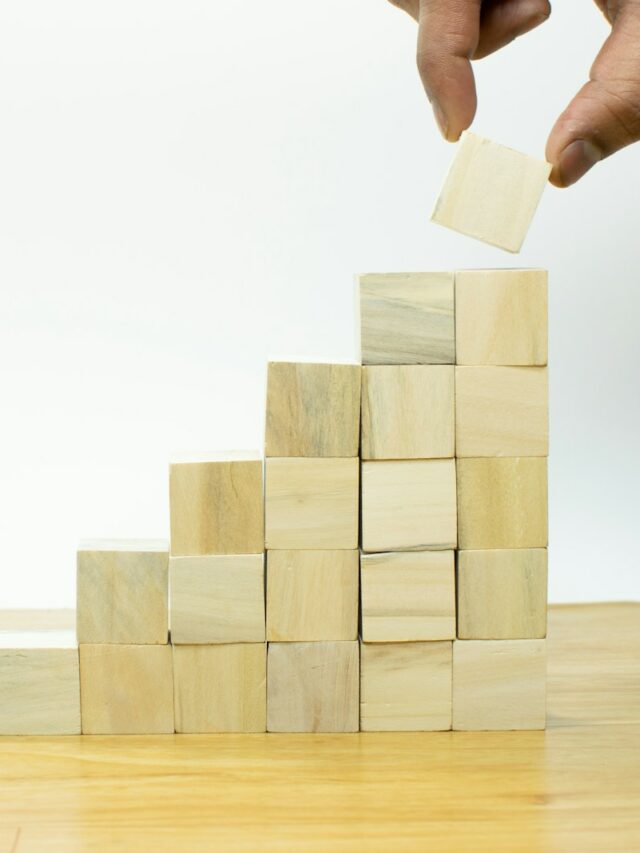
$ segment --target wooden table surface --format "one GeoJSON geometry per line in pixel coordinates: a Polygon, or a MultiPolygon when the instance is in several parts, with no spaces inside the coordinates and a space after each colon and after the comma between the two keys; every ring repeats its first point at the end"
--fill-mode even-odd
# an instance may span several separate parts
{"type": "Polygon", "coordinates": [[[263,735],[0,738],[0,851],[184,851],[268,850],[289,851],[511,851],[640,851],[640,603],[552,607],[549,634],[548,731],[523,733],[427,733],[335,735],[263,735]]]}

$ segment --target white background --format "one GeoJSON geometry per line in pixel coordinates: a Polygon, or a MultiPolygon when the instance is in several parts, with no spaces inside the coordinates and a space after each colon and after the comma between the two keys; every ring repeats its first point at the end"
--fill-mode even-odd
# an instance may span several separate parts
{"type": "MultiPolygon", "coordinates": [[[[167,536],[167,459],[173,451],[262,446],[265,360],[271,354],[350,360],[356,356],[352,273],[359,271],[420,270],[481,266],[542,266],[550,268],[552,452],[550,463],[551,533],[550,596],[555,601],[640,598],[640,579],[636,568],[640,473],[638,381],[640,147],[622,152],[570,191],[547,190],[523,251],[518,259],[430,224],[427,218],[454,149],[439,139],[414,68],[415,23],[381,0],[198,2],[49,0],[0,4],[0,606],[73,606],[76,541],[81,537],[167,536]]],[[[548,25],[476,66],[481,104],[473,130],[540,157],[551,122],[583,80],[607,26],[587,2],[559,4],[548,25]]]]}

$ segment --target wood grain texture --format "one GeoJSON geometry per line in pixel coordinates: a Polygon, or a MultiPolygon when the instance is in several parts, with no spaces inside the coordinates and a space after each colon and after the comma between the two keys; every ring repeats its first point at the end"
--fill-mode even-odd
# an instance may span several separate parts
{"type": "Polygon", "coordinates": [[[361,690],[360,721],[361,731],[438,731],[451,729],[452,719],[452,642],[419,642],[396,644],[361,644],[361,690]]]}
{"type": "Polygon", "coordinates": [[[263,554],[223,555],[192,557],[172,557],[170,561],[171,641],[175,644],[258,643],[265,641],[265,610],[264,597],[265,579],[263,554]]]}
{"type": "Polygon", "coordinates": [[[431,217],[432,221],[466,235],[514,253],[519,252],[541,197],[551,170],[551,165],[468,132],[464,132],[431,217]]]}
{"type": "Polygon", "coordinates": [[[444,550],[455,548],[457,539],[456,508],[456,483],[455,460],[370,461],[362,463],[362,549],[367,552],[413,550],[444,550]]]}
{"type": "Polygon", "coordinates": [[[458,534],[459,548],[465,550],[519,548],[546,548],[548,543],[547,476],[547,459],[534,457],[517,458],[481,458],[457,460],[458,534]]]}
{"type": "Polygon", "coordinates": [[[547,549],[508,549],[504,550],[488,550],[460,551],[458,555],[457,582],[458,624],[457,632],[460,639],[540,639],[546,637],[547,615],[547,549]]]}
{"type": "Polygon", "coordinates": [[[356,640],[358,632],[359,556],[358,550],[270,550],[267,555],[267,640],[272,641],[341,641],[356,640]]]}
{"type": "Polygon", "coordinates": [[[546,700],[546,640],[456,640],[453,645],[453,729],[461,731],[498,730],[529,730],[544,729],[546,700]]]}
{"type": "Polygon", "coordinates": [[[454,275],[450,272],[366,274],[359,276],[361,350],[363,364],[453,364],[455,360],[454,319],[454,275]]]}
{"type": "Polygon", "coordinates": [[[358,641],[348,642],[272,643],[268,646],[267,691],[267,729],[271,732],[356,732],[359,728],[359,654],[358,641]]]}
{"type": "Polygon", "coordinates": [[[362,399],[361,459],[420,459],[453,457],[455,436],[454,423],[454,367],[445,365],[408,365],[404,366],[371,366],[363,368],[362,399]]]}
{"type": "Polygon", "coordinates": [[[547,364],[548,318],[548,296],[547,271],[541,269],[457,270],[455,277],[456,363],[462,365],[543,366],[547,364]]]}
{"type": "Polygon", "coordinates": [[[243,643],[205,646],[173,646],[175,727],[178,733],[239,732],[266,732],[266,643],[243,643]]]}

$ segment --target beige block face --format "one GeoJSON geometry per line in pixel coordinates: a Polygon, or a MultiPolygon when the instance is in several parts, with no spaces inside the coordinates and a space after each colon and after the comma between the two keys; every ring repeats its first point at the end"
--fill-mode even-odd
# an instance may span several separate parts
{"type": "Polygon", "coordinates": [[[441,225],[511,252],[519,252],[549,177],[552,165],[464,131],[430,220],[441,225]]]}
{"type": "Polygon", "coordinates": [[[404,552],[361,555],[362,638],[365,643],[387,643],[426,640],[439,640],[454,639],[456,632],[455,585],[454,551],[436,552],[404,552]]]}
{"type": "Polygon", "coordinates": [[[269,458],[266,462],[266,541],[268,549],[343,549],[348,550],[358,548],[359,459],[330,459],[269,458]]]}
{"type": "Polygon", "coordinates": [[[452,720],[452,642],[430,642],[426,643],[384,644],[361,644],[361,699],[360,726],[362,731],[437,731],[450,729],[452,720]]]}
{"type": "Polygon", "coordinates": [[[249,459],[227,459],[173,463],[170,468],[171,554],[175,556],[189,556],[219,554],[246,554],[263,552],[264,546],[262,461],[257,457],[249,459]]]}
{"type": "Polygon", "coordinates": [[[170,558],[171,639],[174,644],[259,643],[265,641],[264,570],[264,556],[252,554],[170,558]]]}
{"type": "Polygon", "coordinates": [[[202,646],[173,646],[175,719],[177,733],[239,732],[264,732],[266,728],[266,643],[237,644],[202,646]]]}
{"type": "Polygon", "coordinates": [[[547,478],[547,459],[534,457],[517,458],[478,458],[457,460],[458,520],[459,547],[464,550],[524,548],[546,548],[548,543],[547,478]]]}
{"type": "Polygon", "coordinates": [[[415,459],[446,458],[454,456],[454,366],[409,365],[405,366],[372,366],[363,368],[361,455],[363,459],[415,459]]]}
{"type": "Polygon", "coordinates": [[[545,728],[546,704],[546,640],[458,640],[454,642],[453,669],[453,730],[536,730],[545,728]]]}
{"type": "Polygon", "coordinates": [[[457,589],[458,593],[458,637],[462,639],[537,639],[546,637],[547,617],[547,549],[516,549],[512,550],[464,551],[458,553],[457,589]]]}
{"type": "Polygon", "coordinates": [[[549,448],[548,433],[548,376],[546,367],[470,367],[456,367],[456,456],[461,457],[502,456],[547,456],[549,448]]]}
{"type": "Polygon", "coordinates": [[[169,645],[122,645],[88,644],[79,646],[80,660],[82,734],[151,734],[174,733],[172,650],[169,645]]]}
{"type": "Polygon", "coordinates": [[[530,269],[492,270],[457,270],[455,279],[456,363],[462,365],[543,366],[547,364],[548,316],[547,270],[530,269]]]}
{"type": "Polygon", "coordinates": [[[362,463],[362,548],[367,552],[416,550],[445,550],[455,548],[457,539],[455,459],[447,460],[372,461],[362,463]]]}
{"type": "Polygon", "coordinates": [[[358,625],[358,585],[359,554],[357,550],[271,550],[267,556],[267,639],[271,641],[344,641],[357,639],[358,625]]]}
{"type": "Polygon", "coordinates": [[[168,638],[168,542],[158,542],[153,548],[151,543],[124,542],[121,546],[111,541],[103,542],[82,543],[77,554],[77,605],[76,614],[78,643],[167,644],[168,638]]]}
{"type": "Polygon", "coordinates": [[[272,643],[268,646],[267,691],[267,730],[273,732],[356,732],[359,727],[359,656],[358,641],[350,642],[272,643]]]}
{"type": "Polygon", "coordinates": [[[267,457],[354,457],[358,455],[359,435],[361,369],[359,365],[274,362],[268,365],[268,378],[265,452],[267,457]]]}
{"type": "Polygon", "coordinates": [[[362,364],[453,364],[455,360],[454,317],[454,278],[451,272],[368,274],[359,276],[362,364]]]}

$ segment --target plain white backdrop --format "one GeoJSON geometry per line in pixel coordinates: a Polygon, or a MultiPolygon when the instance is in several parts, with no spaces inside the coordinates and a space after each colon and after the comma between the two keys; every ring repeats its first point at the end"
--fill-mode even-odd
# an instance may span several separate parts
{"type": "MultiPolygon", "coordinates": [[[[422,270],[482,266],[544,266],[550,269],[551,458],[550,598],[555,601],[640,598],[637,556],[640,408],[638,404],[640,147],[617,154],[570,191],[548,189],[519,258],[432,226],[427,219],[454,149],[439,139],[415,70],[415,23],[382,0],[199,2],[192,0],[112,0],[108,5],[69,0],[0,3],[0,543],[0,606],[74,606],[75,546],[80,537],[168,535],[167,460],[173,451],[262,446],[265,361],[270,354],[355,360],[353,274],[359,271],[422,270]]],[[[480,103],[474,131],[540,157],[552,122],[582,81],[608,28],[588,2],[559,4],[546,26],[476,66],[480,103]]]]}

